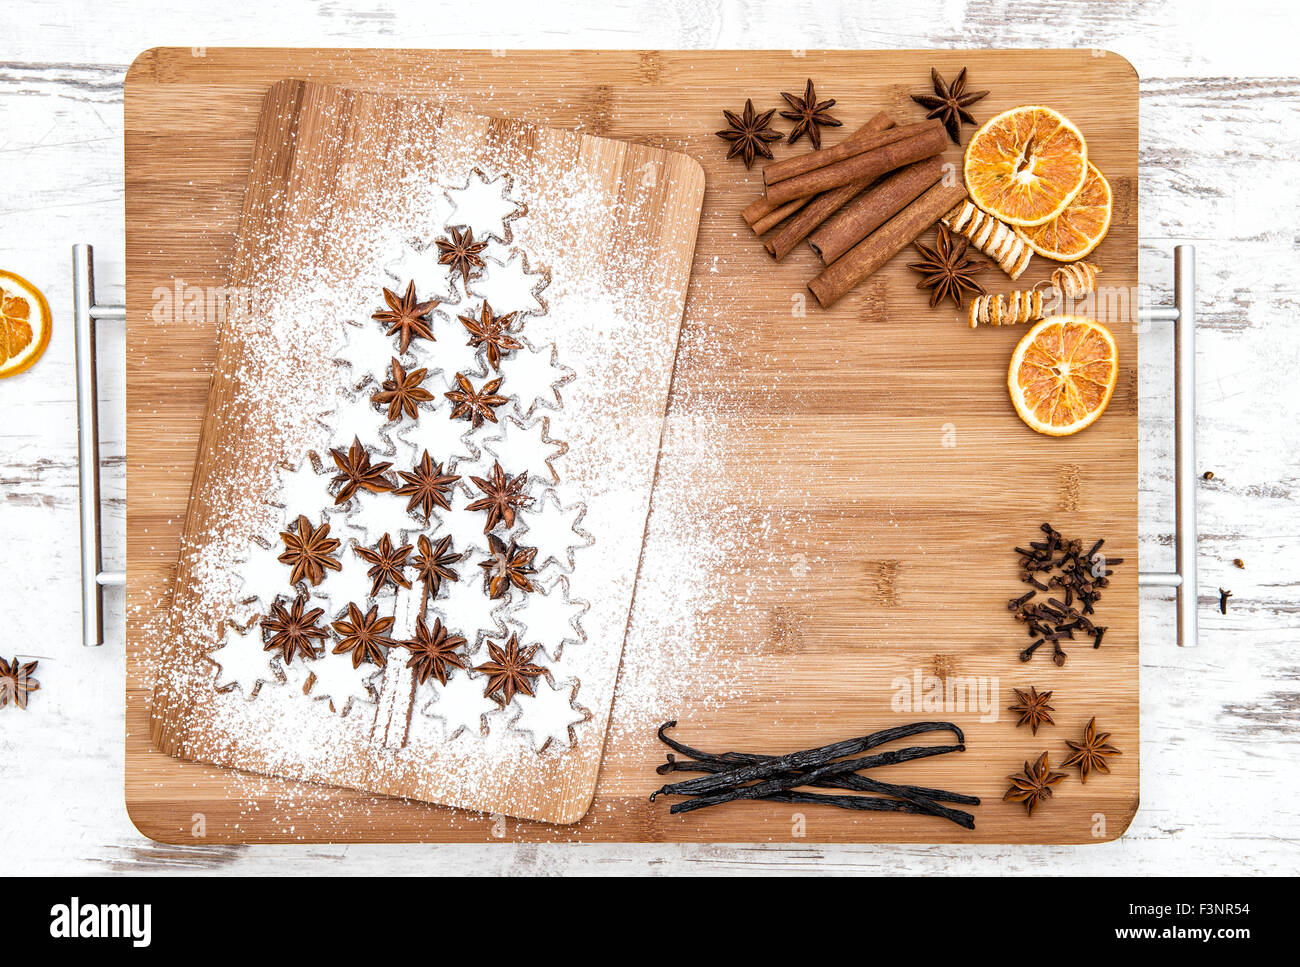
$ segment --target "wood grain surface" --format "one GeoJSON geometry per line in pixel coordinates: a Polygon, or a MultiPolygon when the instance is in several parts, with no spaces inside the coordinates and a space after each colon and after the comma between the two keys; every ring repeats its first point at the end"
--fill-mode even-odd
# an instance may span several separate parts
{"type": "MultiPolygon", "coordinates": [[[[661,753],[651,730],[612,735],[592,812],[572,828],[508,822],[505,839],[854,840],[1081,842],[1119,837],[1137,809],[1139,760],[1136,569],[1121,568],[1101,607],[1110,631],[1102,650],[1079,646],[1065,668],[1016,661],[1024,636],[1007,614],[1004,599],[1019,591],[1012,545],[1029,540],[1044,519],[1083,539],[1105,536],[1109,553],[1136,560],[1136,339],[1127,319],[1114,324],[1125,375],[1106,416],[1090,431],[1065,441],[1040,437],[1019,423],[1006,399],[1005,366],[1019,330],[969,331],[954,311],[930,312],[901,257],[829,312],[803,307],[801,289],[817,264],[805,247],[774,268],[738,214],[756,193],[759,175],[725,159],[714,130],[720,105],[739,107],[752,92],[737,76],[753,54],[660,52],[409,53],[399,82],[384,71],[385,53],[245,50],[157,50],[137,60],[127,80],[128,442],[131,499],[128,508],[132,652],[173,559],[159,540],[159,521],[177,514],[156,484],[189,478],[199,411],[184,419],[187,401],[157,391],[213,338],[200,324],[156,351],[148,298],[160,279],[220,280],[212,226],[230,223],[234,213],[217,211],[245,175],[256,102],[269,85],[285,75],[474,104],[491,91],[493,112],[575,126],[613,137],[682,149],[705,163],[709,185],[692,279],[691,306],[706,306],[728,293],[751,324],[755,350],[739,361],[722,353],[677,369],[673,399],[723,412],[734,426],[718,475],[734,500],[758,509],[788,500],[808,531],[771,534],[769,544],[812,547],[811,567],[735,575],[733,651],[752,651],[741,670],[743,698],[709,709],[707,685],[675,711],[687,741],[716,749],[790,750],[917,719],[951,718],[968,731],[969,752],[882,770],[881,778],[956,789],[984,797],[973,834],[927,818],[740,803],[677,817],[649,799],[661,753]],[[998,802],[1009,774],[1047,748],[1056,760],[1093,714],[1125,752],[1105,780],[1066,788],[1029,824],[1018,806],[998,802]],[[1057,689],[1059,734],[1033,739],[1005,712],[1015,684],[1057,689]],[[926,712],[918,698],[931,681],[967,681],[992,695],[983,708],[956,703],[926,712]],[[762,483],[762,468],[779,463],[785,477],[816,482],[799,494],[762,483]],[[753,651],[747,628],[782,623],[797,627],[753,651]],[[173,205],[182,181],[192,205],[173,205]],[[190,151],[203,163],[177,164],[190,151]]],[[[271,786],[250,811],[230,776],[162,761],[130,724],[146,714],[136,674],[128,688],[128,801],[134,822],[156,839],[185,842],[194,811],[205,813],[210,841],[302,840],[474,840],[496,836],[498,821],[339,790],[309,803],[271,786]]],[[[1077,52],[1000,51],[927,56],[946,75],[966,65],[993,93],[980,105],[985,117],[1019,103],[1048,102],[1078,123],[1118,196],[1111,235],[1093,257],[1120,291],[1136,286],[1136,77],[1125,61],[1077,52]]],[[[810,53],[789,65],[778,87],[793,90],[806,74],[840,97],[839,113],[850,130],[881,109],[903,119],[919,114],[906,95],[929,82],[911,52],[810,53]]],[[[686,326],[708,328],[711,319],[688,306],[686,326]]],[[[689,500],[660,483],[654,503],[689,500]]],[[[1039,266],[1020,281],[1030,285],[1049,270],[1039,266]]]]}
{"type": "MultiPolygon", "coordinates": [[[[10,650],[41,659],[42,690],[24,715],[6,714],[0,727],[0,869],[10,873],[461,874],[730,875],[899,874],[1295,873],[1300,816],[1292,807],[1298,739],[1295,602],[1300,566],[1289,537],[1297,528],[1295,433],[1300,407],[1291,388],[1297,342],[1300,260],[1291,228],[1300,218],[1300,199],[1259,189],[1263,180],[1285,184],[1300,177],[1300,144],[1292,121],[1300,95],[1294,64],[1297,11],[1266,0],[1240,0],[1229,19],[1210,2],[1098,4],[1089,0],[1042,0],[1032,17],[1009,17],[1003,6],[965,0],[889,6],[827,0],[580,0],[561,29],[548,9],[529,0],[499,0],[489,24],[450,0],[395,0],[380,7],[292,2],[247,11],[184,0],[145,13],[131,0],[108,0],[90,7],[61,0],[12,0],[12,20],[40,27],[11,34],[0,70],[0,111],[3,117],[0,259],[42,287],[57,315],[50,350],[32,371],[0,383],[6,425],[0,436],[0,530],[21,553],[5,555],[0,599],[11,616],[10,650]],[[1171,593],[1151,588],[1141,594],[1142,803],[1123,840],[1091,847],[966,845],[658,844],[313,845],[207,846],[197,826],[186,847],[150,842],[132,824],[123,801],[125,723],[122,696],[124,595],[107,592],[106,647],[88,652],[79,643],[76,429],[69,245],[94,242],[101,301],[123,302],[123,80],[133,59],[163,34],[197,45],[286,42],[319,47],[429,43],[508,50],[543,45],[568,47],[739,48],[785,43],[795,48],[949,48],[987,43],[1108,48],[1135,64],[1141,76],[1141,261],[1144,296],[1154,304],[1170,303],[1172,245],[1198,246],[1198,459],[1215,477],[1199,484],[1201,639],[1196,651],[1177,648],[1171,593]],[[1219,585],[1235,591],[1227,615],[1217,609],[1219,585]]],[[[1140,334],[1140,559],[1147,570],[1171,567],[1173,535],[1171,345],[1168,329],[1156,325],[1140,334]]],[[[99,339],[105,566],[125,564],[125,450],[124,333],[106,324],[99,339]]],[[[757,93],[771,63],[756,56],[741,74],[757,93]]],[[[196,383],[213,361],[214,342],[191,360],[196,383]]],[[[227,251],[232,224],[212,225],[214,250],[227,251]]],[[[174,542],[181,521],[158,520],[160,543],[174,542]]]]}
{"type": "MultiPolygon", "coordinates": [[[[470,163],[536,186],[525,205],[534,210],[565,205],[564,186],[573,181],[608,207],[609,216],[570,226],[562,240],[545,239],[527,249],[535,270],[566,272],[559,245],[592,253],[584,269],[640,295],[635,318],[591,308],[548,327],[550,310],[527,327],[533,339],[564,355],[575,346],[595,345],[597,350],[572,362],[625,424],[635,452],[615,466],[604,448],[595,480],[567,481],[563,501],[582,500],[583,523],[610,547],[597,566],[571,576],[573,597],[596,602],[584,612],[584,662],[555,669],[556,680],[580,675],[588,723],[573,746],[541,756],[528,743],[496,741],[494,755],[477,757],[478,773],[467,780],[458,774],[477,762],[463,742],[451,750],[439,730],[404,749],[378,724],[393,715],[410,735],[418,689],[394,653],[383,678],[375,711],[360,705],[351,718],[302,715],[296,724],[334,752],[318,761],[296,762],[258,749],[250,731],[230,733],[224,717],[239,714],[210,687],[214,669],[202,654],[215,642],[210,630],[194,630],[193,614],[238,617],[232,600],[214,602],[201,577],[207,565],[200,555],[183,555],[178,563],[167,634],[139,638],[146,663],[167,664],[150,701],[153,746],[186,759],[552,823],[572,823],[587,811],[594,792],[649,504],[704,189],[703,169],[685,154],[507,120],[454,112],[432,104],[300,81],[281,81],[265,95],[228,286],[234,292],[276,291],[293,300],[333,279],[363,279],[374,256],[338,236],[393,219],[394,196],[364,187],[406,184],[408,179],[468,178],[470,163]],[[642,365],[638,380],[630,377],[613,353],[620,334],[620,326],[642,365]],[[643,266],[600,271],[605,254],[643,266]],[[195,690],[177,684],[192,679],[206,683],[195,690]]],[[[204,548],[213,534],[239,535],[242,547],[257,531],[226,492],[261,493],[278,463],[300,459],[296,435],[283,433],[307,403],[285,390],[269,403],[248,382],[265,383],[276,363],[261,354],[268,315],[254,298],[225,317],[194,470],[183,545],[204,548]]],[[[576,437],[598,414],[551,412],[546,431],[581,446],[602,442],[599,436],[576,437]]],[[[322,312],[306,345],[337,341],[342,319],[322,312]]],[[[170,477],[176,468],[159,464],[133,478],[141,493],[170,477]]],[[[150,312],[128,331],[143,346],[160,325],[160,312],[150,312]]],[[[138,402],[167,405],[152,383],[139,387],[138,402]]],[[[145,453],[155,432],[142,420],[135,428],[145,453]]],[[[558,278],[546,291],[558,302],[569,291],[558,278]]],[[[168,123],[143,106],[141,125],[168,123]]],[[[334,406],[337,386],[313,398],[334,406]]],[[[301,318],[269,317],[298,326],[301,318]]],[[[301,366],[332,366],[314,358],[301,366]]]]}

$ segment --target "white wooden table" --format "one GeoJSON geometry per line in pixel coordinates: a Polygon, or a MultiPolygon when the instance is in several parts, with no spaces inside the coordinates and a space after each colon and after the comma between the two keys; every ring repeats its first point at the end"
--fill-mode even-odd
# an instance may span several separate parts
{"type": "MultiPolygon", "coordinates": [[[[0,874],[212,871],[383,872],[865,872],[1294,873],[1299,869],[1300,643],[1300,399],[1294,388],[1300,363],[1300,98],[1294,50],[1300,12],[1266,0],[1213,3],[1038,3],[1023,24],[1006,2],[881,3],[817,0],[587,0],[562,13],[531,0],[499,0],[479,7],[429,0],[340,5],[290,0],[248,11],[185,0],[145,9],[139,3],[8,0],[0,79],[0,265],[32,279],[49,297],[57,322],[47,355],[31,372],[0,383],[0,653],[39,657],[42,688],[26,712],[0,711],[0,874]],[[1142,273],[1154,302],[1170,301],[1172,246],[1187,241],[1199,247],[1198,449],[1200,468],[1216,475],[1199,487],[1201,636],[1195,651],[1176,648],[1171,594],[1146,590],[1142,608],[1143,803],[1133,827],[1118,843],[1080,848],[927,847],[455,846],[180,848],[151,843],[133,829],[123,806],[123,606],[120,591],[108,593],[108,645],[90,652],[80,646],[76,437],[70,246],[95,243],[100,302],[122,301],[122,79],[134,54],[152,45],[232,45],[729,48],[773,46],[779,41],[813,47],[1095,46],[1128,57],[1142,76],[1142,273]],[[1220,585],[1234,592],[1226,617],[1216,607],[1220,585]]],[[[1141,564],[1148,570],[1172,568],[1172,350],[1168,328],[1158,325],[1141,337],[1141,564]]],[[[100,328],[100,365],[106,568],[121,568],[125,529],[123,336],[110,324],[100,328]]]]}

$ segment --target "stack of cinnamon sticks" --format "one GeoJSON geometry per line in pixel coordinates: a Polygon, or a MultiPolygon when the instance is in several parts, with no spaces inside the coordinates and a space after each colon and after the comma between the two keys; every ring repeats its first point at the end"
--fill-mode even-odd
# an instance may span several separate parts
{"type": "Polygon", "coordinates": [[[808,286],[823,308],[828,308],[966,198],[964,188],[952,178],[944,178],[944,166],[939,157],[948,142],[945,129],[938,119],[897,126],[882,112],[837,145],[768,165],[764,171],[765,194],[741,213],[756,234],[771,233],[763,245],[779,261],[805,239],[827,266],[808,286]]]}

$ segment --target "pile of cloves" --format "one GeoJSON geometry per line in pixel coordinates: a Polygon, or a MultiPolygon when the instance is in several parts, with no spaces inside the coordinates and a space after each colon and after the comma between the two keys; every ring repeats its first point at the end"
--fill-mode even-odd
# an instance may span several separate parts
{"type": "Polygon", "coordinates": [[[1019,547],[1013,549],[1021,557],[1022,581],[1032,587],[1024,595],[1008,600],[1007,606],[1017,620],[1025,624],[1032,643],[1019,653],[1021,661],[1029,661],[1037,649],[1050,641],[1052,645],[1054,662],[1060,667],[1068,657],[1062,646],[1062,640],[1076,640],[1076,635],[1093,638],[1093,648],[1100,648],[1106,628],[1093,622],[1094,607],[1113,572],[1110,566],[1124,563],[1122,558],[1107,558],[1099,554],[1105,540],[1097,540],[1085,554],[1081,541],[1065,541],[1059,532],[1047,522],[1041,525],[1045,540],[1030,542],[1028,549],[1019,547]],[[1046,601],[1034,601],[1040,592],[1048,594],[1046,601]]]}

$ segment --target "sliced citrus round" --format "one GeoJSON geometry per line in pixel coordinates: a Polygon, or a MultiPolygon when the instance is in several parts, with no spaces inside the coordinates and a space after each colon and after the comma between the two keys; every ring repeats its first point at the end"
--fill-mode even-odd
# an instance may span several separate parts
{"type": "Polygon", "coordinates": [[[1088,172],[1086,141],[1077,127],[1060,113],[1048,107],[1031,105],[1011,109],[990,119],[973,135],[965,153],[964,174],[968,194],[977,207],[1009,224],[1019,226],[1040,225],[1058,216],[1082,188],[1088,172]]]}
{"type": "Polygon", "coordinates": [[[1111,188],[1102,173],[1089,162],[1088,174],[1083,187],[1060,215],[1043,225],[1029,227],[1017,226],[1016,232],[1034,252],[1046,258],[1061,262],[1072,262],[1081,259],[1093,251],[1106,236],[1111,222],[1113,202],[1111,188]]]}
{"type": "Polygon", "coordinates": [[[15,274],[0,269],[0,378],[11,376],[26,370],[38,360],[48,345],[51,326],[51,316],[46,298],[30,282],[15,274]]]}
{"type": "Polygon", "coordinates": [[[1014,407],[1023,421],[1037,432],[1055,436],[1072,435],[1091,425],[1105,410],[1114,392],[1118,374],[1117,348],[1112,333],[1099,322],[1082,316],[1054,316],[1037,323],[1020,341],[1012,355],[1008,373],[1008,387],[1014,407]]]}

